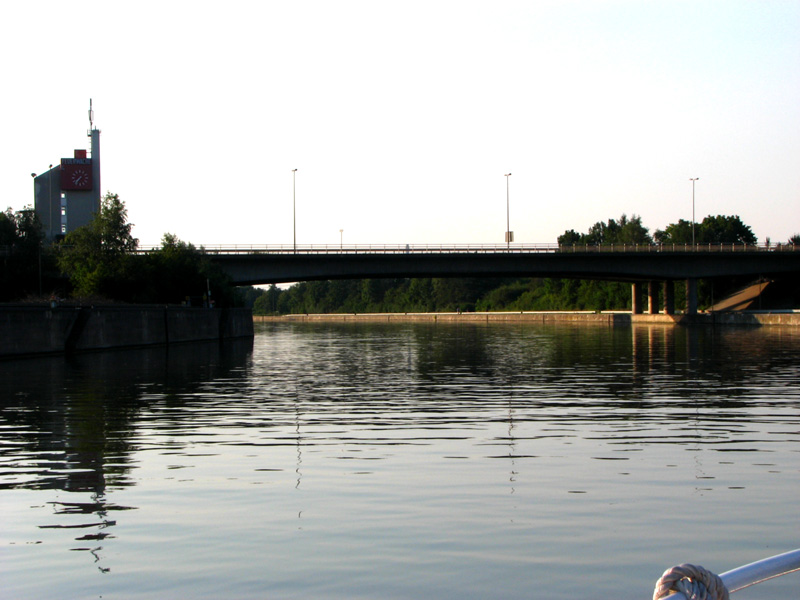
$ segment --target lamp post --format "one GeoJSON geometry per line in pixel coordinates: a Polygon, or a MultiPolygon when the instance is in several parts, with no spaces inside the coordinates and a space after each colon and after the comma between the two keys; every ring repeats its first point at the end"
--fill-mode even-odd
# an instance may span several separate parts
{"type": "Polygon", "coordinates": [[[340,229],[340,251],[343,247],[343,229],[340,229]]]}
{"type": "Polygon", "coordinates": [[[511,175],[510,171],[509,173],[503,175],[507,177],[507,226],[506,235],[507,249],[510,250],[510,243],[512,236],[510,229],[510,214],[509,191],[509,179],[508,179],[511,175]]]}
{"type": "Polygon", "coordinates": [[[695,183],[700,177],[693,178],[689,178],[692,183],[692,245],[694,250],[695,242],[695,183]]]}
{"type": "Polygon", "coordinates": [[[296,254],[296,176],[297,168],[292,169],[293,177],[293,250],[296,254]]]}

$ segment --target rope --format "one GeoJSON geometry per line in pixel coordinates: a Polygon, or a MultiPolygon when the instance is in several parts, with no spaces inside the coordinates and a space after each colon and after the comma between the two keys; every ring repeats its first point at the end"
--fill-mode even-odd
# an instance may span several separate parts
{"type": "Polygon", "coordinates": [[[719,576],[699,566],[688,564],[683,564],[666,570],[656,584],[652,600],[659,600],[675,592],[680,592],[689,600],[729,600],[729,593],[722,580],[719,576]]]}

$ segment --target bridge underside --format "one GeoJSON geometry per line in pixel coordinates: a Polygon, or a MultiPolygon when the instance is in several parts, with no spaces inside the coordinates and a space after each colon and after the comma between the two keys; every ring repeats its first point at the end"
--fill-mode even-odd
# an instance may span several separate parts
{"type": "Polygon", "coordinates": [[[588,253],[483,253],[479,252],[429,253],[343,253],[261,253],[211,255],[212,259],[226,271],[237,285],[252,285],[316,280],[420,277],[548,277],[638,282],[748,276],[778,276],[790,273],[800,274],[800,253],[777,254],[761,252],[723,253],[676,253],[672,252],[588,253]]]}

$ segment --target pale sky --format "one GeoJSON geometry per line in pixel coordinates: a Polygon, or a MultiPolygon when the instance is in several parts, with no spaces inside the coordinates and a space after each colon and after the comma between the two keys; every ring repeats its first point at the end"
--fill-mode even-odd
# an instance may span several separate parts
{"type": "Polygon", "coordinates": [[[637,213],[651,232],[692,215],[691,177],[697,177],[695,208],[698,223],[708,214],[739,215],[761,240],[784,241],[800,229],[800,0],[642,1],[241,1],[34,1],[1,3],[0,50],[3,58],[2,177],[7,186],[3,205],[17,210],[33,202],[32,172],[41,173],[77,148],[87,148],[89,98],[101,133],[102,189],[120,194],[141,245],[155,245],[167,231],[197,245],[238,244],[292,244],[292,169],[296,168],[296,234],[298,244],[339,244],[341,228],[345,244],[503,243],[506,226],[506,177],[510,171],[510,220],[516,243],[552,243],[568,228],[583,233],[595,222],[637,213]]]}

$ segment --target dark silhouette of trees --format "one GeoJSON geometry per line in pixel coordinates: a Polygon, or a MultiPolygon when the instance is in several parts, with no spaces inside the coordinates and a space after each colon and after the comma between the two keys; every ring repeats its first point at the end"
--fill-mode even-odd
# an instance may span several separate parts
{"type": "Polygon", "coordinates": [[[54,263],[51,255],[42,248],[42,241],[44,236],[41,222],[32,207],[26,207],[25,209],[15,212],[10,208],[0,214],[0,301],[16,300],[27,296],[40,294],[44,285],[50,285],[54,263]]]}
{"type": "MultiPolygon", "coordinates": [[[[757,243],[757,238],[753,233],[750,227],[744,224],[738,216],[708,216],[700,223],[695,225],[694,242],[699,245],[738,244],[744,244],[753,245],[757,243]]],[[[678,244],[683,245],[692,243],[692,223],[681,219],[676,223],[668,225],[664,230],[657,230],[654,235],[657,242],[664,244],[678,244]]]]}
{"type": "Polygon", "coordinates": [[[132,236],[132,224],[128,223],[126,207],[117,194],[109,193],[103,198],[100,211],[89,224],[68,234],[58,247],[59,256],[58,264],[71,283],[73,297],[82,298],[90,297],[123,302],[146,303],[186,303],[197,306],[206,305],[212,301],[219,306],[231,306],[238,302],[234,288],[225,274],[205,256],[203,251],[169,233],[164,235],[160,249],[146,253],[138,253],[138,240],[132,236]]]}
{"type": "Polygon", "coordinates": [[[606,222],[598,222],[591,226],[587,234],[579,234],[573,230],[569,230],[557,238],[559,245],[637,245],[652,244],[652,239],[647,228],[642,225],[640,216],[634,215],[629,218],[624,214],[618,220],[610,219],[606,222]]]}

